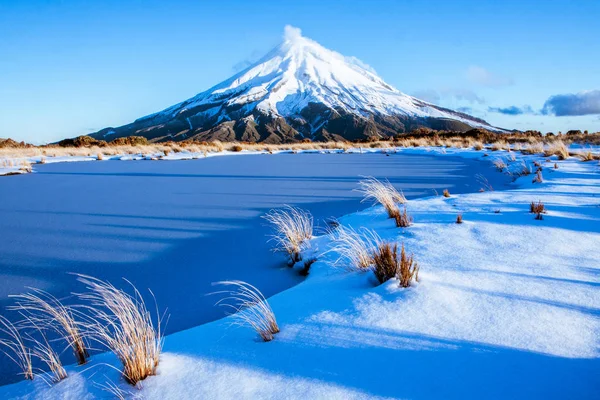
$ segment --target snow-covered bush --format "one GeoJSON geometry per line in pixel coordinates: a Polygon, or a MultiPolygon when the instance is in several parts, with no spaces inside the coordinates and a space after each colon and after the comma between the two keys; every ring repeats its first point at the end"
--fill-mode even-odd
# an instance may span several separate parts
{"type": "Polygon", "coordinates": [[[285,252],[290,258],[290,264],[292,265],[301,260],[301,251],[309,244],[308,241],[312,238],[313,230],[313,219],[310,213],[295,207],[287,206],[282,209],[272,210],[263,217],[274,226],[275,233],[272,237],[276,244],[274,250],[285,252]]]}
{"type": "Polygon", "coordinates": [[[235,320],[235,324],[249,326],[256,331],[265,342],[270,341],[274,338],[274,335],[280,331],[274,313],[266,299],[257,288],[243,281],[222,281],[213,284],[230,286],[233,289],[219,292],[227,296],[217,302],[217,305],[223,306],[233,310],[232,316],[235,320]]]}

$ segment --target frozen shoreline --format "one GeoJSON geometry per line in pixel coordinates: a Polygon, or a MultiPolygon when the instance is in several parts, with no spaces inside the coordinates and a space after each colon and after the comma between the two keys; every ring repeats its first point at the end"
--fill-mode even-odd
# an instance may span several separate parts
{"type": "MultiPolygon", "coordinates": [[[[392,281],[376,287],[370,274],[345,272],[330,266],[331,252],[315,263],[307,280],[270,298],[282,331],[272,343],[259,343],[251,330],[229,328],[227,318],[168,336],[157,376],[146,379],[140,393],[121,382],[120,387],[148,398],[182,398],[193,396],[216,398],[372,398],[376,397],[447,398],[556,398],[565,397],[592,398],[600,388],[595,374],[600,366],[598,345],[600,337],[600,255],[596,249],[600,239],[600,179],[597,162],[584,163],[572,158],[564,161],[517,154],[514,163],[542,161],[544,182],[540,184],[531,183],[532,175],[517,179],[518,189],[418,199],[407,203],[416,224],[406,229],[396,228],[379,205],[339,219],[342,225],[375,229],[383,238],[405,243],[421,266],[421,283],[403,291],[392,281]],[[550,211],[543,221],[536,221],[528,211],[530,201],[542,200],[550,211]],[[454,223],[457,213],[462,213],[465,221],[461,226],[454,223]]],[[[84,398],[104,395],[92,382],[119,381],[118,372],[100,365],[104,362],[118,367],[115,357],[107,353],[92,358],[90,371],[68,366],[69,378],[49,389],[40,380],[0,387],[2,397],[34,396],[84,398]]],[[[400,152],[455,155],[482,159],[483,151],[426,149],[401,149],[400,152]]],[[[327,249],[329,236],[314,238],[314,248],[327,249]]],[[[490,153],[489,160],[508,155],[502,151],[490,153]]],[[[367,149],[373,152],[391,149],[367,149]]]]}

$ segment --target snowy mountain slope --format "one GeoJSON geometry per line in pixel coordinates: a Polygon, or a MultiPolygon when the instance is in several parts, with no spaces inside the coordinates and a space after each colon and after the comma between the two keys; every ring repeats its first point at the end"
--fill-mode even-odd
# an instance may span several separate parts
{"type": "Polygon", "coordinates": [[[407,95],[387,84],[368,67],[356,59],[328,50],[312,40],[301,36],[299,28],[286,27],[284,41],[255,64],[231,78],[188,100],[119,128],[107,128],[93,135],[97,139],[112,139],[123,136],[140,135],[156,140],[183,140],[189,138],[278,142],[299,140],[306,137],[313,139],[361,139],[373,136],[386,136],[424,126],[442,129],[468,130],[472,127],[495,129],[484,121],[465,114],[442,108],[407,95]]]}

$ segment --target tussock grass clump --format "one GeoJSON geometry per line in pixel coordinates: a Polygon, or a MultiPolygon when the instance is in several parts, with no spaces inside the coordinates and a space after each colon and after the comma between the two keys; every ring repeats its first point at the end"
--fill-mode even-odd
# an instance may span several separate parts
{"type": "Polygon", "coordinates": [[[410,286],[413,280],[418,282],[419,280],[418,276],[419,268],[418,264],[414,260],[413,255],[407,256],[405,250],[404,244],[403,243],[401,249],[400,262],[398,266],[398,271],[397,276],[401,287],[406,288],[410,286]]]}
{"type": "Polygon", "coordinates": [[[394,218],[399,214],[399,210],[397,206],[397,203],[405,204],[407,201],[405,197],[402,193],[397,191],[389,181],[382,182],[373,177],[367,177],[359,182],[359,192],[363,193],[364,197],[363,201],[371,201],[383,205],[387,212],[389,218],[394,218]]]}
{"type": "Polygon", "coordinates": [[[478,151],[480,151],[484,149],[484,145],[483,143],[479,141],[475,141],[473,144],[473,148],[478,151]]]}
{"type": "Polygon", "coordinates": [[[135,294],[131,295],[107,282],[86,275],[78,275],[78,280],[85,285],[90,292],[78,295],[81,299],[90,302],[91,306],[83,306],[91,313],[92,317],[86,324],[87,336],[114,352],[123,365],[122,375],[129,384],[135,385],[147,377],[155,374],[163,344],[163,338],[161,330],[161,319],[157,314],[157,321],[155,325],[139,291],[129,282],[135,294]]]}
{"type": "Polygon", "coordinates": [[[32,323],[35,327],[52,330],[56,332],[67,341],[80,365],[85,364],[89,355],[79,323],[77,323],[74,317],[75,313],[72,308],[64,306],[57,298],[46,292],[40,289],[30,288],[32,293],[10,296],[17,300],[17,304],[8,308],[16,310],[27,316],[27,320],[32,323]]]}
{"type": "Polygon", "coordinates": [[[493,161],[493,164],[499,172],[503,172],[502,171],[507,168],[507,164],[501,159],[497,159],[493,161]]]}
{"type": "Polygon", "coordinates": [[[450,193],[448,189],[444,189],[443,192],[443,197],[447,198],[451,197],[450,193]]]}
{"type": "Polygon", "coordinates": [[[543,181],[543,177],[541,168],[539,169],[538,169],[534,178],[532,182],[535,183],[542,183],[543,181]]]}
{"type": "Polygon", "coordinates": [[[580,153],[579,152],[577,156],[581,161],[585,162],[592,161],[596,159],[595,155],[590,151],[588,150],[580,153]]]}
{"type": "Polygon", "coordinates": [[[295,207],[286,206],[282,209],[272,210],[263,217],[274,226],[275,233],[272,237],[276,244],[274,250],[286,253],[290,258],[290,265],[294,265],[297,262],[302,261],[301,252],[307,245],[313,234],[313,219],[310,213],[295,207]]]}
{"type": "Polygon", "coordinates": [[[463,218],[462,214],[458,214],[456,219],[456,223],[458,224],[462,224],[463,222],[463,218]]]}
{"type": "Polygon", "coordinates": [[[419,266],[414,260],[412,255],[408,256],[405,250],[404,244],[402,244],[400,255],[398,253],[398,247],[396,243],[380,242],[373,254],[373,270],[376,277],[381,284],[397,276],[400,286],[405,288],[410,286],[413,280],[418,281],[418,276],[419,266]]]}
{"type": "Polygon", "coordinates": [[[543,214],[547,213],[547,211],[544,204],[540,201],[536,202],[538,203],[532,202],[530,204],[530,213],[536,214],[535,220],[542,220],[543,218],[543,214]]]}
{"type": "Polygon", "coordinates": [[[63,366],[59,356],[49,343],[46,337],[41,330],[38,329],[38,333],[42,336],[42,340],[30,339],[34,342],[33,355],[36,357],[46,365],[50,371],[51,377],[51,381],[54,383],[58,383],[67,377],[67,373],[63,366]]]}
{"type": "Polygon", "coordinates": [[[244,150],[244,149],[241,145],[237,144],[232,146],[229,148],[229,151],[236,152],[240,152],[244,150]]]}
{"type": "Polygon", "coordinates": [[[26,346],[18,328],[14,325],[4,316],[0,315],[0,332],[4,333],[7,337],[6,339],[0,339],[0,350],[21,369],[21,373],[25,379],[30,380],[34,379],[32,363],[31,350],[26,346]]]}
{"type": "Polygon", "coordinates": [[[103,153],[97,153],[97,160],[100,161],[104,159],[104,157],[103,153]]]}
{"type": "Polygon", "coordinates": [[[509,148],[509,147],[507,143],[503,141],[497,141],[493,143],[492,144],[491,149],[492,151],[496,151],[505,150],[509,148]]]}
{"type": "Polygon", "coordinates": [[[231,286],[233,289],[216,293],[226,293],[226,297],[218,301],[217,304],[233,310],[234,325],[248,326],[255,330],[264,342],[271,341],[280,330],[273,311],[266,299],[258,289],[248,283],[241,281],[236,280],[232,281],[222,281],[213,284],[231,286]]]}
{"type": "Polygon", "coordinates": [[[556,155],[559,160],[566,160],[569,156],[569,151],[567,147],[564,142],[558,140],[548,145],[543,154],[547,157],[554,155],[556,155]]]}
{"type": "Polygon", "coordinates": [[[405,206],[403,211],[402,213],[398,212],[395,216],[395,220],[397,228],[398,227],[409,227],[411,224],[412,226],[413,218],[407,214],[407,207],[405,206]]]}
{"type": "Polygon", "coordinates": [[[379,239],[376,233],[367,229],[363,229],[361,234],[352,228],[347,228],[340,225],[336,230],[333,237],[335,245],[328,251],[335,251],[339,256],[332,264],[337,267],[342,266],[349,270],[355,270],[364,271],[370,269],[373,262],[372,257],[373,250],[376,246],[379,239]]]}
{"type": "Polygon", "coordinates": [[[375,251],[374,250],[372,255],[373,263],[373,271],[375,276],[379,282],[381,284],[395,277],[398,271],[398,266],[399,262],[397,248],[397,244],[392,244],[387,242],[379,243],[375,251]]]}

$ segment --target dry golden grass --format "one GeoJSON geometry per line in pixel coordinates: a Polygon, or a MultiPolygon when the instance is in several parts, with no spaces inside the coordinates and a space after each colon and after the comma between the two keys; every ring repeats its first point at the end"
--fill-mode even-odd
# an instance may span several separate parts
{"type": "Polygon", "coordinates": [[[458,224],[462,224],[463,222],[463,218],[462,214],[458,214],[456,219],[456,223],[458,224]]]}
{"type": "Polygon", "coordinates": [[[332,251],[338,254],[337,258],[333,263],[334,266],[352,270],[364,271],[370,269],[372,264],[372,253],[378,242],[379,238],[376,233],[364,228],[359,232],[351,228],[349,228],[339,225],[332,234],[334,244],[328,252],[332,251]]]}
{"type": "Polygon", "coordinates": [[[404,227],[402,228],[409,227],[411,224],[412,226],[413,218],[407,214],[407,207],[405,206],[403,211],[401,214],[398,210],[398,212],[394,217],[396,224],[397,227],[404,227]]]}
{"type": "Polygon", "coordinates": [[[557,139],[557,141],[550,143],[546,149],[545,148],[544,155],[547,157],[555,155],[561,160],[566,160],[569,156],[569,152],[568,148],[563,141],[557,139]]]}
{"type": "Polygon", "coordinates": [[[419,268],[418,264],[414,260],[413,255],[407,256],[405,249],[404,244],[402,244],[400,260],[398,267],[397,275],[399,282],[400,286],[406,288],[410,286],[413,280],[418,282],[419,280],[418,276],[419,268]]]}
{"type": "MultiPolygon", "coordinates": [[[[59,356],[49,343],[46,337],[41,330],[38,329],[38,334],[42,337],[41,341],[30,336],[30,340],[35,343],[32,352],[33,355],[46,365],[50,372],[52,383],[58,383],[67,377],[67,373],[63,366],[59,356]]],[[[50,384],[43,375],[39,376],[49,384],[50,384]]]]}
{"type": "Polygon", "coordinates": [[[263,218],[273,225],[275,232],[270,239],[275,241],[275,245],[274,250],[286,253],[290,259],[289,265],[292,266],[297,262],[302,261],[301,252],[308,246],[313,234],[313,219],[310,212],[294,207],[286,206],[282,209],[270,210],[263,218]]]}
{"type": "Polygon", "coordinates": [[[162,318],[158,316],[158,306],[156,311],[157,315],[155,324],[139,291],[129,281],[133,291],[133,296],[107,282],[86,275],[78,275],[78,280],[85,285],[90,292],[78,295],[83,300],[90,304],[83,307],[90,312],[91,317],[85,324],[87,336],[114,352],[122,364],[122,375],[127,382],[134,385],[151,375],[155,374],[163,344],[163,336],[161,330],[161,324],[162,318]]]}
{"type": "Polygon", "coordinates": [[[373,262],[373,271],[379,283],[383,283],[395,277],[398,278],[400,286],[405,288],[410,286],[413,280],[418,281],[418,275],[419,267],[412,255],[408,256],[405,250],[404,244],[402,244],[400,255],[398,253],[398,247],[396,243],[380,242],[372,254],[373,262]]]}
{"type": "Polygon", "coordinates": [[[18,328],[14,325],[4,316],[0,315],[0,333],[3,333],[7,337],[4,339],[0,339],[0,350],[19,367],[24,378],[28,380],[34,380],[32,361],[32,351],[26,346],[18,328]]]}
{"type": "Polygon", "coordinates": [[[503,170],[507,168],[507,164],[501,159],[497,159],[493,161],[493,164],[499,172],[505,171],[503,170]]]}
{"type": "Polygon", "coordinates": [[[597,156],[593,154],[590,150],[586,150],[579,153],[576,153],[576,155],[581,161],[586,162],[592,161],[596,159],[600,159],[600,156],[597,156]]]}
{"type": "Polygon", "coordinates": [[[373,272],[380,284],[385,282],[395,277],[398,271],[399,259],[398,260],[397,244],[395,243],[383,242],[378,244],[377,248],[372,252],[373,266],[373,272]]]}
{"type": "Polygon", "coordinates": [[[367,177],[360,181],[358,191],[364,195],[363,201],[371,201],[383,205],[387,212],[389,218],[395,218],[399,213],[397,203],[403,204],[407,201],[403,194],[397,191],[389,181],[380,181],[373,177],[367,177]]]}
{"type": "Polygon", "coordinates": [[[543,177],[541,168],[539,168],[536,172],[535,176],[532,182],[535,183],[542,183],[543,181],[543,177]]]}
{"type": "Polygon", "coordinates": [[[9,296],[17,300],[15,305],[8,308],[16,310],[27,316],[27,320],[32,323],[35,327],[52,330],[58,333],[68,344],[71,348],[79,365],[84,364],[89,356],[83,337],[80,326],[76,321],[74,316],[76,313],[72,308],[64,306],[57,298],[46,292],[40,289],[30,288],[31,293],[9,296]]]}
{"type": "Polygon", "coordinates": [[[530,213],[532,213],[536,215],[535,219],[538,220],[542,220],[543,218],[543,214],[547,213],[547,211],[544,204],[540,201],[536,202],[538,203],[532,202],[530,204],[530,213]]]}
{"type": "Polygon", "coordinates": [[[222,281],[213,284],[232,287],[232,289],[214,293],[217,294],[225,294],[225,297],[218,301],[217,305],[223,306],[229,309],[233,310],[234,325],[244,325],[249,326],[256,331],[264,342],[271,341],[280,330],[276,320],[275,315],[267,300],[257,288],[243,281],[222,281]]]}
{"type": "Polygon", "coordinates": [[[443,197],[447,198],[451,197],[450,193],[448,189],[444,189],[443,192],[443,197]]]}

